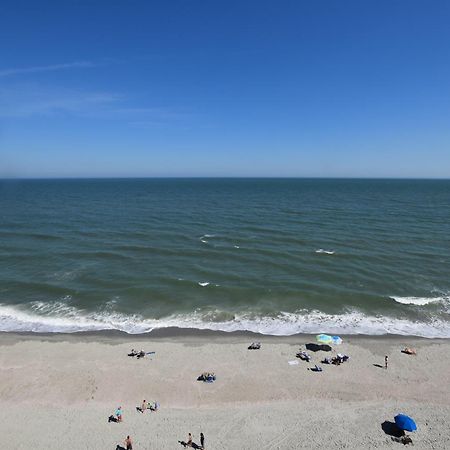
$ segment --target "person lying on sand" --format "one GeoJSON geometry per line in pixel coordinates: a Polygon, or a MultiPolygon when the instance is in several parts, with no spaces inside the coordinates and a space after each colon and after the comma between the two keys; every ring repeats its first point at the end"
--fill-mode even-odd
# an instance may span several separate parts
{"type": "Polygon", "coordinates": [[[404,445],[413,444],[413,442],[411,438],[409,436],[405,435],[406,436],[396,437],[391,437],[392,440],[396,442],[402,443],[404,445]]]}
{"type": "Polygon", "coordinates": [[[216,380],[216,377],[214,373],[207,372],[203,372],[197,379],[197,381],[210,382],[212,382],[216,380]]]}
{"type": "Polygon", "coordinates": [[[408,348],[408,347],[400,351],[403,353],[410,355],[415,355],[417,354],[416,349],[412,348],[408,348]]]}
{"type": "Polygon", "coordinates": [[[304,351],[301,351],[295,355],[297,356],[295,357],[299,358],[304,361],[309,362],[310,362],[311,358],[311,357],[308,353],[304,351]]]}
{"type": "Polygon", "coordinates": [[[253,342],[248,348],[249,350],[253,350],[260,349],[261,345],[259,342],[253,342]]]}
{"type": "Polygon", "coordinates": [[[138,354],[133,348],[130,353],[129,352],[128,356],[133,357],[138,355],[138,354]]]}

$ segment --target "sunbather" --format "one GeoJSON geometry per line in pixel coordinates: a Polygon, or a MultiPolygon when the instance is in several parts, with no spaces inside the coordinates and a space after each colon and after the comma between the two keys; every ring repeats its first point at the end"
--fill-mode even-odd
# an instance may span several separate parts
{"type": "Polygon", "coordinates": [[[144,399],[140,407],[136,407],[136,409],[142,413],[143,413],[147,410],[148,406],[148,404],[146,400],[144,399]]]}
{"type": "Polygon", "coordinates": [[[410,355],[415,355],[417,354],[416,349],[412,348],[406,348],[402,350],[402,354],[403,353],[410,355]]]}
{"type": "Polygon", "coordinates": [[[308,353],[304,351],[300,351],[300,352],[296,354],[296,358],[297,357],[304,361],[310,362],[311,358],[311,357],[308,353]]]}
{"type": "Polygon", "coordinates": [[[138,354],[133,348],[130,353],[129,352],[128,356],[133,357],[137,355],[138,354]]]}
{"type": "Polygon", "coordinates": [[[210,382],[212,382],[216,380],[216,377],[214,373],[207,372],[203,372],[197,379],[197,381],[210,382]]]}
{"type": "Polygon", "coordinates": [[[261,345],[259,342],[254,342],[247,348],[250,350],[256,349],[260,349],[261,345]]]}

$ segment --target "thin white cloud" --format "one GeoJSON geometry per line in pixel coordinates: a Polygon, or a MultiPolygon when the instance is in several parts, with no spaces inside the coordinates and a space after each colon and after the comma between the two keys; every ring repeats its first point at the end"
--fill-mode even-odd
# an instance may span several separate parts
{"type": "Polygon", "coordinates": [[[12,68],[0,70],[0,77],[4,77],[17,75],[26,74],[55,71],[64,70],[75,68],[87,68],[96,66],[94,63],[87,61],[78,61],[74,62],[68,63],[49,65],[45,66],[38,66],[23,68],[12,68]]]}
{"type": "Polygon", "coordinates": [[[116,104],[122,97],[114,93],[106,92],[101,92],[67,89],[52,87],[44,87],[33,84],[21,84],[2,88],[0,88],[0,117],[9,118],[25,118],[37,116],[43,116],[66,115],[68,114],[82,116],[100,114],[111,109],[111,105],[116,104]]]}
{"type": "Polygon", "coordinates": [[[170,123],[180,125],[190,122],[193,116],[185,111],[176,108],[156,106],[154,107],[134,105],[129,103],[133,100],[122,94],[113,92],[63,88],[50,85],[45,86],[34,83],[15,83],[8,86],[0,86],[0,118],[16,120],[36,118],[63,117],[81,117],[86,119],[119,121],[130,126],[142,128],[155,127],[170,123]]]}

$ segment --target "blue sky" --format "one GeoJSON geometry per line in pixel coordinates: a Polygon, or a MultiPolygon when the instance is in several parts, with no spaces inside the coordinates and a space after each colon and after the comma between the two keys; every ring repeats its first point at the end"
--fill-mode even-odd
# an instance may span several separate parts
{"type": "Polygon", "coordinates": [[[445,0],[309,1],[107,1],[31,1],[18,1],[3,1],[0,24],[0,177],[131,176],[277,176],[450,177],[450,2],[445,0]]]}

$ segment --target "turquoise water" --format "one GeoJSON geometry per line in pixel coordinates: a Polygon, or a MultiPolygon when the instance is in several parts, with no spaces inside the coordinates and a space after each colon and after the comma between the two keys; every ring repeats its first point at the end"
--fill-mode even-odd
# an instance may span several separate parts
{"type": "Polygon", "coordinates": [[[284,335],[303,332],[363,333],[372,334],[391,333],[450,337],[450,181],[274,179],[137,179],[133,180],[48,180],[0,181],[0,331],[38,331],[36,332],[116,329],[139,334],[155,328],[173,326],[226,330],[247,330],[284,335]]]}

